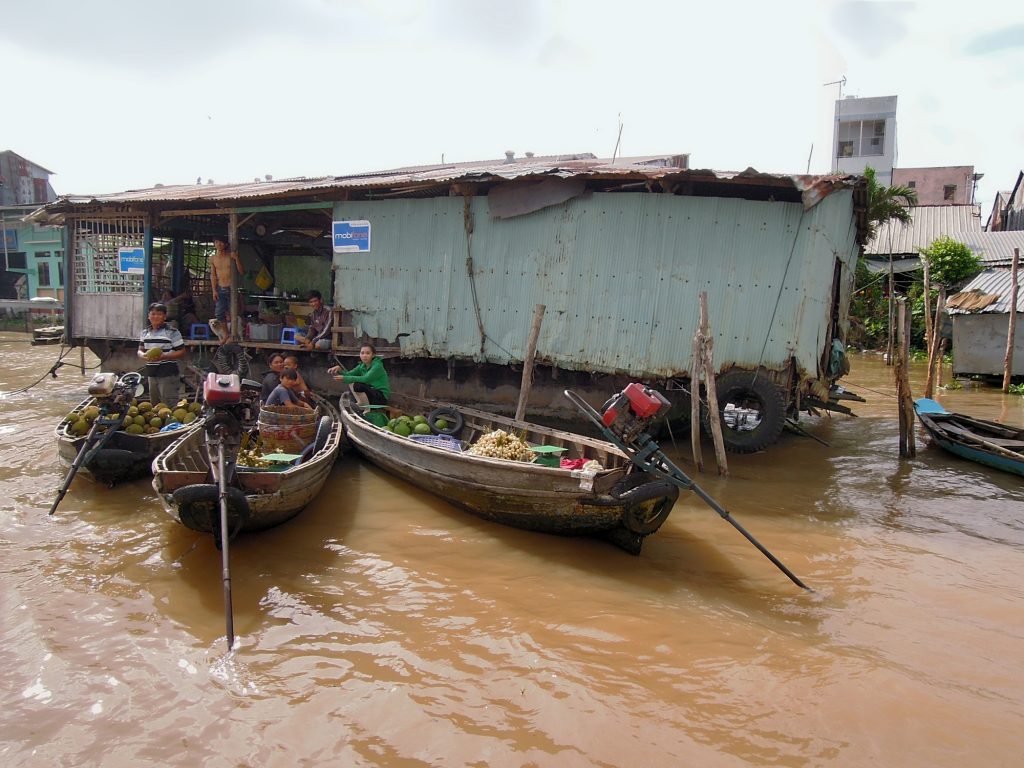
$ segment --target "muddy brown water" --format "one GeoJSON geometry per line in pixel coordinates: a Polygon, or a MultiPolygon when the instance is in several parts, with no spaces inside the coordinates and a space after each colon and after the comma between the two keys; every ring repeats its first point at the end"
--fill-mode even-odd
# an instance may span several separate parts
{"type": "MultiPolygon", "coordinates": [[[[803,593],[692,494],[685,494],[664,527],[635,558],[603,543],[522,532],[482,522],[349,456],[338,462],[324,491],[304,513],[283,527],[235,541],[231,554],[237,652],[225,654],[220,560],[211,540],[180,527],[161,509],[147,480],[111,489],[77,479],[54,517],[45,514],[61,480],[52,433],[55,421],[84,395],[84,379],[71,367],[45,377],[60,348],[29,346],[21,335],[0,336],[0,574],[1,761],[2,765],[716,766],[1018,766],[1024,757],[1024,481],[959,460],[920,440],[917,459],[900,462],[891,370],[874,357],[856,357],[847,386],[868,398],[858,417],[809,418],[804,426],[830,446],[790,434],[765,454],[731,458],[731,477],[699,476],[697,481],[816,592],[803,593]],[[9,394],[42,378],[27,394],[9,394]]],[[[971,387],[938,395],[947,408],[1024,425],[1024,398],[971,387]]],[[[690,472],[687,449],[672,455],[690,472]]],[[[920,370],[914,369],[915,395],[923,389],[920,370]]]]}

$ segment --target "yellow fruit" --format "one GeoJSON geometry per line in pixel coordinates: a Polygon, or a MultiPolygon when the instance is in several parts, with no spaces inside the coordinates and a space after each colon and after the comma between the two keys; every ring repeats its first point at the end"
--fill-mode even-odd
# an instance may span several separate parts
{"type": "Polygon", "coordinates": [[[197,413],[201,410],[202,406],[201,402],[196,401],[189,404],[188,406],[188,410],[193,413],[197,413]]]}
{"type": "Polygon", "coordinates": [[[174,420],[183,423],[186,416],[189,412],[184,408],[179,408],[174,410],[172,414],[174,420]]]}
{"type": "Polygon", "coordinates": [[[144,429],[141,425],[133,423],[125,428],[125,432],[132,434],[143,434],[144,429]]]}
{"type": "Polygon", "coordinates": [[[157,415],[160,419],[167,420],[171,416],[172,412],[169,408],[165,407],[158,409],[157,415]]]}
{"type": "Polygon", "coordinates": [[[155,347],[146,351],[144,356],[150,360],[154,360],[158,359],[162,355],[163,351],[160,347],[155,347]]]}
{"type": "Polygon", "coordinates": [[[152,409],[152,404],[147,401],[139,402],[137,406],[140,413],[145,413],[152,409]]]}
{"type": "Polygon", "coordinates": [[[89,406],[83,410],[83,414],[84,418],[90,421],[94,420],[98,417],[100,412],[98,406],[89,406]]]}
{"type": "Polygon", "coordinates": [[[127,415],[133,418],[139,414],[139,410],[137,406],[130,406],[127,411],[127,415]]]}
{"type": "Polygon", "coordinates": [[[74,423],[71,428],[73,433],[77,435],[85,435],[88,431],[90,427],[89,423],[84,419],[80,419],[74,423]]]}
{"type": "Polygon", "coordinates": [[[196,420],[197,414],[193,412],[188,412],[181,420],[183,424],[188,424],[196,420]]]}
{"type": "Polygon", "coordinates": [[[149,420],[149,426],[156,430],[160,429],[164,425],[163,420],[157,417],[153,417],[153,418],[149,420]]]}
{"type": "Polygon", "coordinates": [[[146,425],[146,417],[140,414],[133,418],[133,423],[141,427],[146,425]]]}

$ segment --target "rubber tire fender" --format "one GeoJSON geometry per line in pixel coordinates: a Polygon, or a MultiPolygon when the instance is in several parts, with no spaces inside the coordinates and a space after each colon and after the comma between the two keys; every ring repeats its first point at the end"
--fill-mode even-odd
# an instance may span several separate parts
{"type": "Polygon", "coordinates": [[[427,422],[430,427],[435,433],[453,436],[460,432],[464,425],[464,419],[461,413],[453,408],[445,407],[439,407],[431,410],[427,417],[427,422]],[[449,423],[449,426],[442,429],[436,426],[437,419],[443,419],[449,423]]]}
{"type": "Polygon", "coordinates": [[[623,514],[623,525],[632,532],[642,535],[648,535],[658,530],[670,514],[679,495],[679,487],[673,483],[661,480],[653,480],[623,493],[618,498],[625,506],[623,514]],[[662,499],[652,507],[644,508],[645,502],[662,499]]]}
{"type": "MultiPolygon", "coordinates": [[[[786,404],[782,391],[761,372],[742,370],[730,370],[716,379],[716,388],[720,411],[730,402],[755,401],[760,408],[761,422],[752,430],[734,430],[722,423],[722,432],[726,450],[738,454],[748,454],[762,450],[775,443],[784,429],[786,418],[786,404]]],[[[705,431],[710,434],[709,410],[705,407],[702,414],[705,431]]]]}
{"type": "MultiPolygon", "coordinates": [[[[219,495],[219,485],[210,483],[183,486],[174,491],[172,496],[178,508],[178,515],[182,523],[188,528],[200,532],[218,533],[220,524],[219,495]]],[[[238,488],[230,486],[227,488],[228,520],[233,529],[230,538],[234,537],[249,518],[250,508],[244,492],[238,488]]],[[[217,542],[220,547],[218,535],[217,542]]]]}
{"type": "Polygon", "coordinates": [[[324,449],[330,437],[334,427],[334,419],[329,415],[325,415],[320,418],[315,435],[313,446],[313,456],[324,449]]]}

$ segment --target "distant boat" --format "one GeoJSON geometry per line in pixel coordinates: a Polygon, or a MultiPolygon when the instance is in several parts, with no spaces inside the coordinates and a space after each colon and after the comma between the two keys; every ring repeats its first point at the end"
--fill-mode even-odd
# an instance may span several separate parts
{"type": "Polygon", "coordinates": [[[927,398],[920,398],[915,401],[914,407],[921,424],[935,442],[948,451],[969,460],[1004,471],[1024,476],[1024,430],[1008,426],[997,422],[978,419],[961,414],[946,411],[939,403],[927,398]]]}

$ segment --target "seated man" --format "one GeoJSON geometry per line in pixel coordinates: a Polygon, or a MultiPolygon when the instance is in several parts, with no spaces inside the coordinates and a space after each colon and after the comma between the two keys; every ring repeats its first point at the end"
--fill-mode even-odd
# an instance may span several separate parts
{"type": "Polygon", "coordinates": [[[296,334],[296,342],[307,350],[329,350],[331,346],[332,311],[323,304],[321,292],[315,290],[310,290],[308,299],[309,305],[313,310],[307,319],[306,334],[296,334]]]}
{"type": "Polygon", "coordinates": [[[299,375],[295,369],[284,369],[280,375],[280,383],[271,393],[265,402],[265,406],[292,405],[307,409],[312,407],[300,397],[297,391],[299,387],[299,375]]]}

